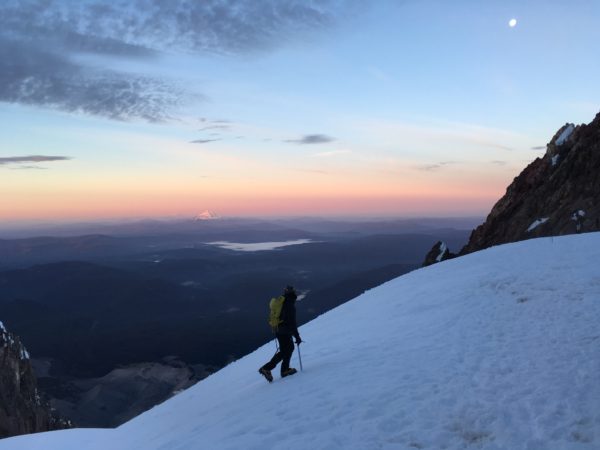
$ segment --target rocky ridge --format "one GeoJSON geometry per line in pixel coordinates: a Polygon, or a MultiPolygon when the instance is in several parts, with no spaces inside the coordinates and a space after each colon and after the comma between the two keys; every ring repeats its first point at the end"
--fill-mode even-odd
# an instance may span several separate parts
{"type": "Polygon", "coordinates": [[[38,390],[30,359],[29,354],[18,337],[7,331],[2,322],[0,322],[0,438],[22,434],[68,428],[72,426],[70,422],[59,419],[52,412],[48,404],[38,390]]]}
{"type": "MultiPolygon", "coordinates": [[[[505,194],[494,206],[484,222],[473,231],[467,244],[459,251],[458,256],[487,248],[496,245],[544,236],[555,236],[600,230],[600,112],[591,123],[579,125],[568,123],[561,127],[547,145],[544,156],[533,161],[509,185],[505,194]]],[[[438,242],[427,257],[424,265],[437,262],[440,247],[444,243],[438,242]]],[[[447,252],[439,260],[447,259],[457,255],[447,252]]]]}

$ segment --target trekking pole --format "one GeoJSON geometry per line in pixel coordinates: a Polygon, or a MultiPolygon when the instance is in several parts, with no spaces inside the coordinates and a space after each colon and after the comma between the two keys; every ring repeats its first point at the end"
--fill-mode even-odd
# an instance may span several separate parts
{"type": "Polygon", "coordinates": [[[303,370],[301,355],[300,348],[300,344],[297,344],[298,353],[300,368],[302,372],[303,370]]]}

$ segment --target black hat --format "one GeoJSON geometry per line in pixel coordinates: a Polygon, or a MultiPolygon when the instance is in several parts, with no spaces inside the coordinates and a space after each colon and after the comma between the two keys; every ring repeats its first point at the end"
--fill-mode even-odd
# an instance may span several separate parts
{"type": "Polygon", "coordinates": [[[293,286],[289,285],[285,287],[284,293],[291,293],[295,292],[295,290],[293,286]]]}

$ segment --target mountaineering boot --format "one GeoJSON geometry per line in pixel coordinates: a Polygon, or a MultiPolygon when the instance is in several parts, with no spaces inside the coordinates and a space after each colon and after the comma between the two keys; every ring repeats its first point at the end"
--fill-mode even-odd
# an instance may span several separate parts
{"type": "Polygon", "coordinates": [[[282,378],[285,377],[292,375],[298,372],[297,371],[295,368],[288,368],[287,370],[282,372],[281,375],[282,378]]]}
{"type": "Polygon", "coordinates": [[[271,373],[272,372],[268,370],[263,367],[262,367],[257,371],[266,378],[268,382],[272,382],[273,381],[273,377],[271,373]]]}

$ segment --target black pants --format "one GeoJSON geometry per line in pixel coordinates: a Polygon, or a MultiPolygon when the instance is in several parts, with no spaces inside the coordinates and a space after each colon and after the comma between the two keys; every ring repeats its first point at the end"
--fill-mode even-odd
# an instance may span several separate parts
{"type": "Polygon", "coordinates": [[[294,350],[294,343],[291,335],[285,334],[276,334],[276,337],[279,344],[279,349],[268,363],[262,367],[271,371],[276,367],[279,362],[281,362],[281,373],[285,372],[289,367],[291,357],[294,350]]]}

